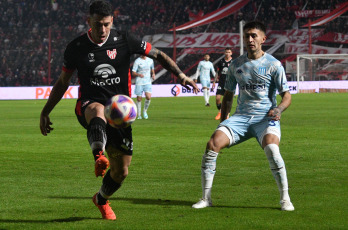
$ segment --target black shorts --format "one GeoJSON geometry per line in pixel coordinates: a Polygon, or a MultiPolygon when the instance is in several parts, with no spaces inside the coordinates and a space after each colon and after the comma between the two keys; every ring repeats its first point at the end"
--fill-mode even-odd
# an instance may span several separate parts
{"type": "MultiPolygon", "coordinates": [[[[106,149],[107,149],[109,145],[121,151],[126,155],[132,155],[133,151],[132,129],[131,126],[124,128],[117,129],[112,127],[108,124],[106,126],[106,132],[107,138],[106,149]]],[[[89,104],[96,102],[92,100],[82,100],[78,99],[76,104],[75,111],[78,120],[82,127],[86,128],[87,130],[88,125],[84,115],[85,111],[85,110],[89,104]]]]}
{"type": "Polygon", "coordinates": [[[222,97],[225,93],[224,84],[220,84],[220,82],[217,87],[216,95],[222,95],[222,97]]]}

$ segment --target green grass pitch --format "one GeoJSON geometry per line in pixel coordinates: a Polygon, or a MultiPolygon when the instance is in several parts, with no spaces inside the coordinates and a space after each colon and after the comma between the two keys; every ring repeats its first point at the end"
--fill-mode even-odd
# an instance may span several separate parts
{"type": "MultiPolygon", "coordinates": [[[[280,147],[287,168],[291,198],[296,210],[292,212],[280,212],[279,195],[265,156],[255,139],[246,142],[221,152],[217,161],[217,168],[212,195],[214,207],[201,210],[192,209],[191,205],[199,200],[201,193],[200,170],[201,159],[206,143],[218,124],[214,119],[217,111],[215,106],[206,108],[203,97],[153,98],[148,113],[150,118],[146,120],[136,120],[133,126],[134,146],[134,154],[129,175],[121,188],[111,199],[111,204],[117,216],[117,221],[103,221],[99,212],[92,202],[91,197],[98,191],[101,184],[101,178],[95,178],[93,160],[84,129],[78,123],[74,114],[75,100],[62,100],[51,114],[54,131],[46,137],[42,136],[39,129],[39,115],[46,100],[12,101],[0,101],[0,229],[204,229],[348,229],[348,94],[301,94],[293,95],[292,105],[282,116],[282,139],[280,147]]],[[[210,97],[210,104],[215,105],[215,97],[210,97]]]]}

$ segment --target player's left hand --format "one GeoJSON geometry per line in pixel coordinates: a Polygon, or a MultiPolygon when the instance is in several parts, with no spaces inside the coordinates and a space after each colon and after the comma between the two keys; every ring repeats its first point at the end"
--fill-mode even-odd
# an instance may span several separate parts
{"type": "Polygon", "coordinates": [[[47,134],[51,132],[54,129],[50,126],[53,124],[50,120],[50,119],[48,115],[45,115],[41,114],[40,117],[40,128],[42,135],[47,136],[47,134]]]}
{"type": "Polygon", "coordinates": [[[181,74],[183,75],[178,78],[180,78],[180,82],[182,86],[183,86],[187,89],[190,89],[189,85],[190,86],[191,86],[194,93],[196,94],[200,91],[199,90],[196,84],[192,79],[188,77],[184,74],[181,74]]]}
{"type": "Polygon", "coordinates": [[[280,120],[281,116],[281,111],[282,113],[281,109],[280,109],[277,107],[276,107],[272,109],[268,112],[268,116],[272,118],[271,119],[276,121],[280,120]]]}

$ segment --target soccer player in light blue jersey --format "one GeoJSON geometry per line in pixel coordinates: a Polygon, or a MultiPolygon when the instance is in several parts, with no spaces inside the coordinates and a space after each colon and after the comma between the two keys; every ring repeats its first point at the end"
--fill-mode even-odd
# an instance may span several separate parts
{"type": "Polygon", "coordinates": [[[144,119],[148,119],[148,116],[147,111],[149,107],[151,101],[152,87],[152,79],[154,80],[155,78],[154,63],[152,59],[145,56],[146,55],[142,55],[136,59],[133,66],[132,71],[132,75],[136,77],[135,88],[135,94],[137,97],[137,101],[136,103],[137,107],[138,115],[137,119],[142,119],[141,112],[142,95],[145,93],[145,98],[143,115],[144,119]]]}
{"type": "Polygon", "coordinates": [[[270,168],[275,179],[280,193],[280,198],[281,210],[288,211],[293,211],[294,207],[290,200],[288,189],[288,183],[285,165],[279,150],[279,144],[281,135],[280,124],[281,113],[291,105],[291,97],[284,70],[280,62],[272,56],[266,53],[262,49],[262,44],[266,41],[265,31],[265,27],[262,23],[256,22],[248,22],[243,28],[243,38],[248,52],[234,60],[229,67],[225,87],[225,93],[223,98],[221,116],[221,122],[207,143],[206,150],[203,156],[201,173],[202,177],[202,189],[203,195],[201,200],[192,206],[194,208],[203,208],[212,206],[211,191],[216,168],[216,159],[221,149],[233,146],[254,137],[264,151],[269,162],[270,168]],[[237,83],[239,86],[239,92],[236,111],[232,116],[227,119],[227,116],[231,108],[237,83]],[[277,89],[282,99],[277,107],[276,94],[277,89]]]}
{"type": "Polygon", "coordinates": [[[195,82],[197,82],[198,75],[199,75],[202,86],[205,103],[206,106],[210,106],[209,102],[210,94],[209,94],[211,78],[210,77],[210,73],[212,73],[214,77],[216,74],[213,65],[213,63],[209,61],[210,57],[209,53],[204,55],[204,60],[203,60],[199,62],[195,76],[195,82]]]}

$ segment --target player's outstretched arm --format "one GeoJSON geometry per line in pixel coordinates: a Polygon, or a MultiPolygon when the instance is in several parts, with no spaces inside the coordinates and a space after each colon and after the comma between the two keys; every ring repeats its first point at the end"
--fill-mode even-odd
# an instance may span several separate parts
{"type": "Polygon", "coordinates": [[[192,87],[194,93],[198,93],[198,88],[195,82],[184,74],[177,65],[171,58],[161,51],[154,47],[152,47],[148,55],[147,56],[158,61],[164,68],[171,72],[176,76],[178,77],[180,81],[182,86],[189,88],[188,86],[192,87]]]}
{"type": "Polygon", "coordinates": [[[269,117],[272,117],[272,120],[280,120],[281,116],[281,113],[287,109],[290,106],[291,102],[291,95],[289,91],[284,92],[279,95],[283,98],[282,99],[279,105],[276,107],[270,110],[268,114],[269,117]]]}
{"type": "Polygon", "coordinates": [[[231,110],[233,101],[234,92],[229,91],[225,90],[225,91],[222,102],[221,112],[221,116],[220,120],[221,122],[225,120],[225,118],[226,120],[228,115],[231,110]]]}
{"type": "Polygon", "coordinates": [[[51,128],[52,123],[50,120],[49,115],[55,106],[61,99],[68,88],[69,86],[70,79],[72,75],[72,73],[67,73],[63,70],[60,76],[52,89],[48,100],[43,108],[41,112],[40,119],[40,127],[41,133],[45,136],[53,130],[52,126],[51,128]]]}

